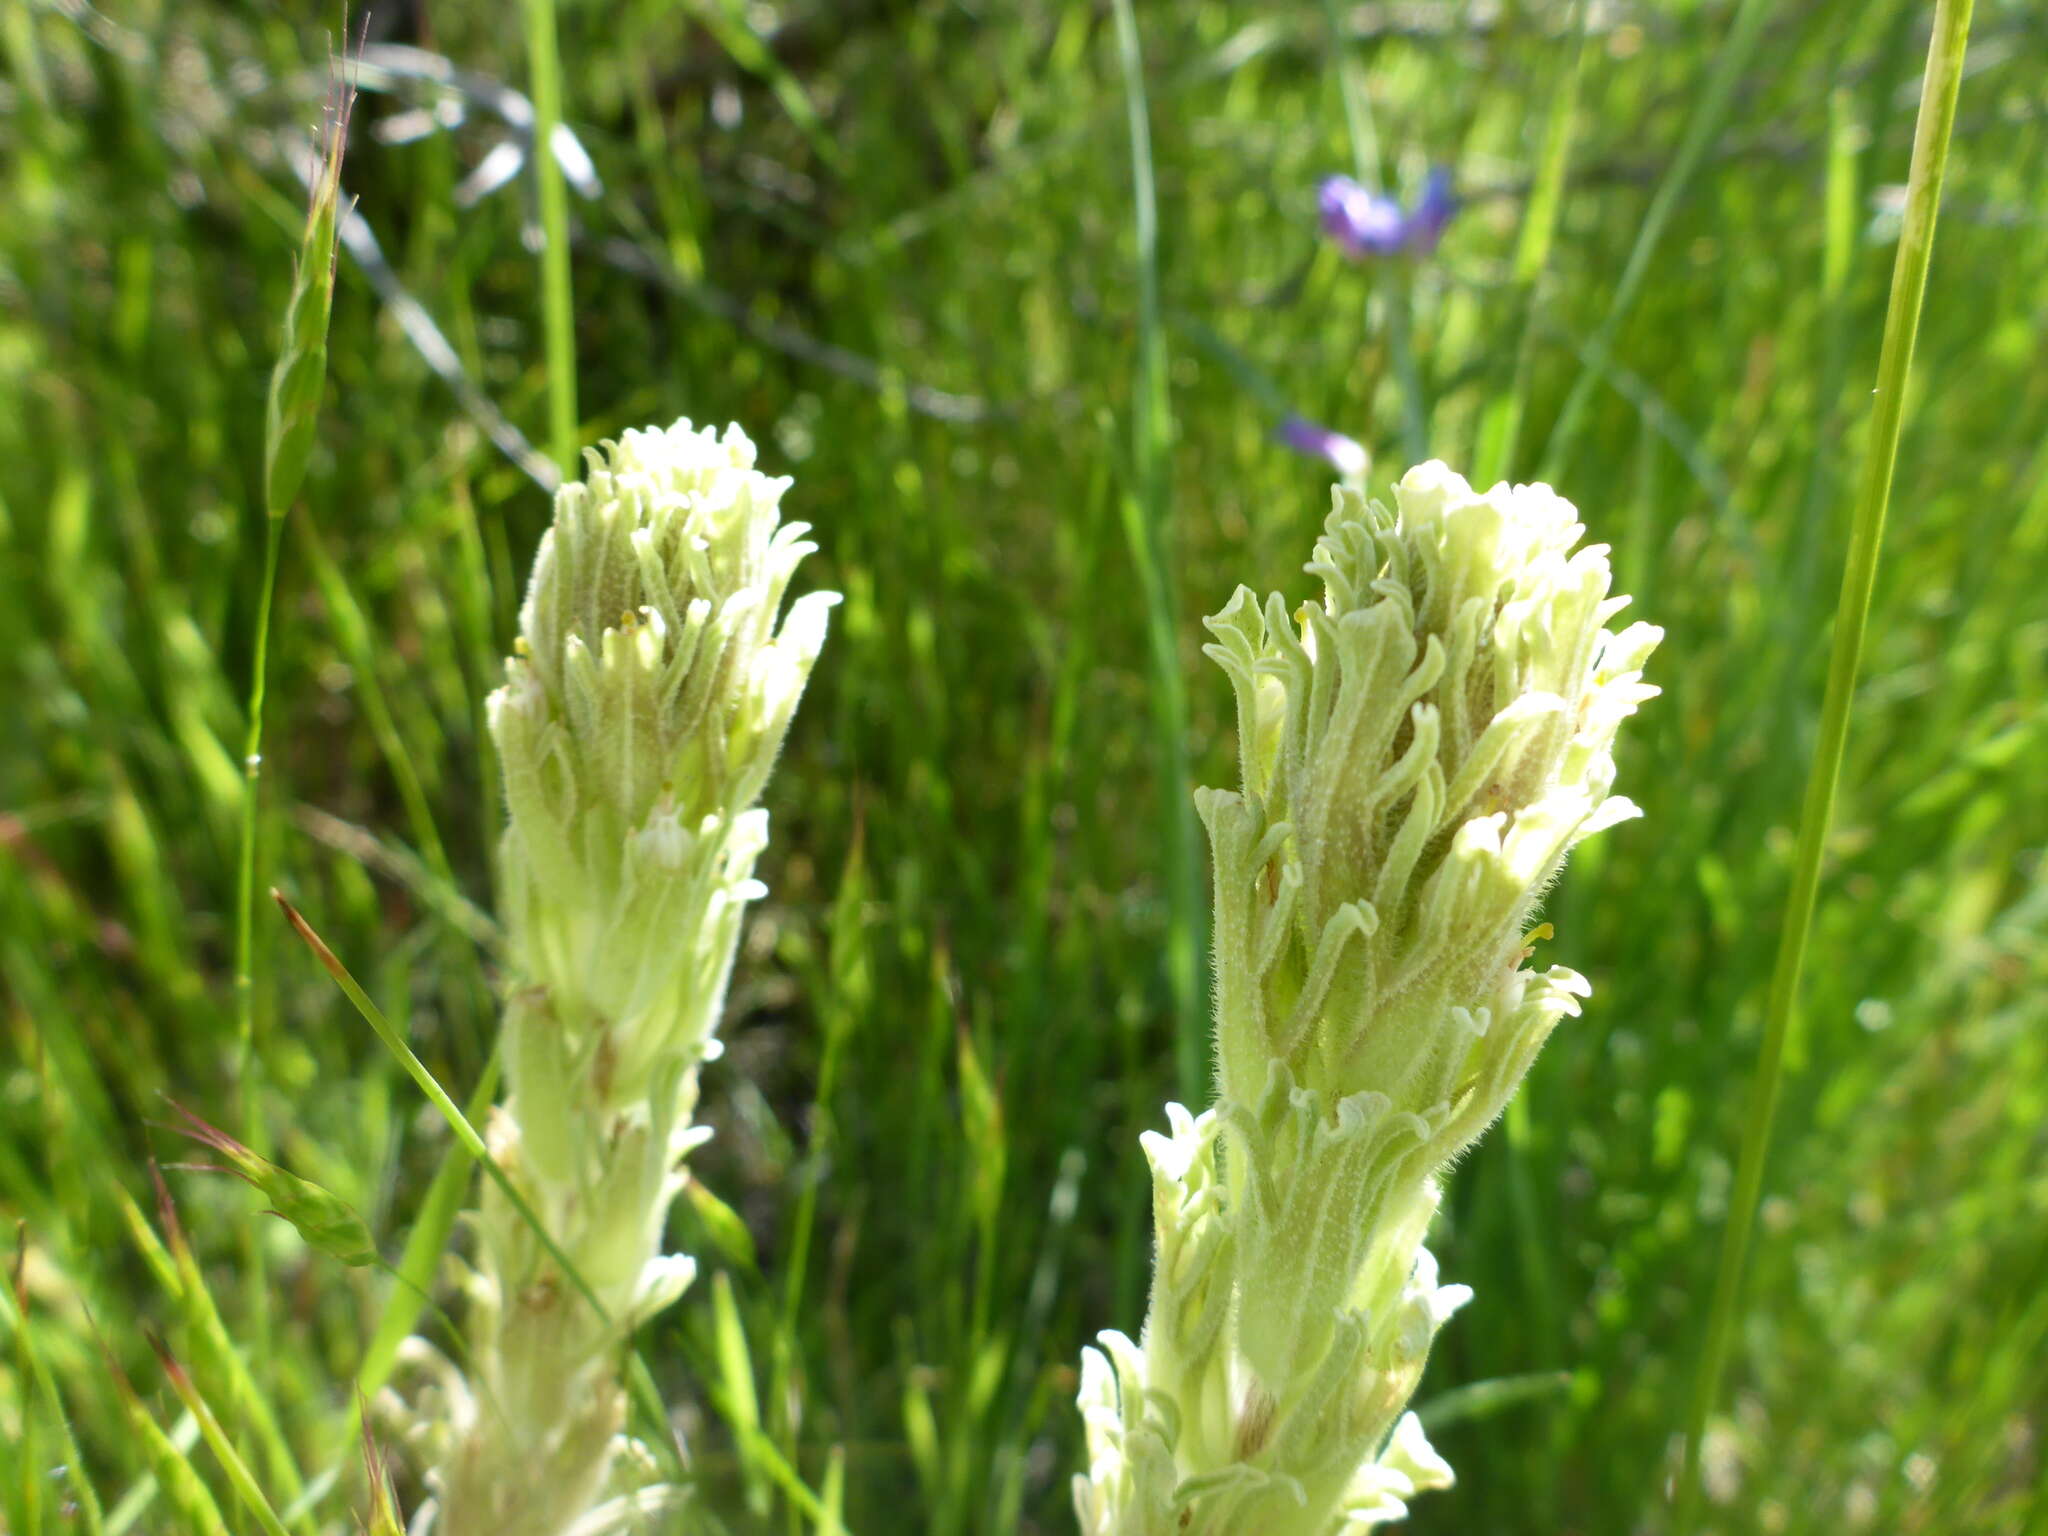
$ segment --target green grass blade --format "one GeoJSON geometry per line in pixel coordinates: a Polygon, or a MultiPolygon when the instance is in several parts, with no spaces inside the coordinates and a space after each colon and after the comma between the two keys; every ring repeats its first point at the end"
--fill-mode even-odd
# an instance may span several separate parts
{"type": "Polygon", "coordinates": [[[752,1357],[728,1274],[722,1271],[713,1276],[712,1293],[715,1349],[727,1417],[739,1440],[739,1459],[748,1510],[758,1519],[767,1515],[769,1495],[767,1482],[753,1452],[754,1445],[764,1442],[752,1357]]]}
{"type": "MultiPolygon", "coordinates": [[[[64,1475],[77,1501],[81,1529],[89,1536],[102,1536],[105,1527],[102,1509],[85,1470],[69,1417],[34,1338],[34,1323],[21,1265],[18,1261],[10,1283],[0,1283],[0,1307],[5,1307],[4,1320],[16,1334],[21,1367],[48,1422],[54,1426],[63,1457],[64,1475]]],[[[23,1472],[25,1478],[41,1477],[41,1469],[24,1459],[23,1472]]]]}
{"type": "Polygon", "coordinates": [[[554,0],[525,0],[531,95],[534,109],[532,157],[542,233],[542,299],[550,448],[553,459],[566,477],[578,472],[580,446],[568,204],[563,175],[554,154],[554,135],[562,116],[562,87],[554,0]]]}
{"type": "Polygon", "coordinates": [[[1187,707],[1177,636],[1177,599],[1168,534],[1170,511],[1170,452],[1173,430],[1165,335],[1159,296],[1157,203],[1142,53],[1132,0],[1117,0],[1114,7],[1130,145],[1138,307],[1137,363],[1132,412],[1133,490],[1122,498],[1123,524],[1143,593],[1148,638],[1156,773],[1166,826],[1167,904],[1166,972],[1173,1014],[1177,1076],[1181,1098],[1195,1106],[1207,1100],[1208,1020],[1200,986],[1205,917],[1186,737],[1187,707]]]}
{"type": "Polygon", "coordinates": [[[836,1446],[829,1452],[826,1472],[819,1495],[822,1508],[815,1520],[813,1536],[847,1536],[843,1512],[845,1489],[845,1453],[842,1447],[836,1446]]]}
{"type": "Polygon", "coordinates": [[[271,894],[295,930],[383,1043],[451,1127],[463,1148],[478,1162],[523,1219],[567,1279],[604,1322],[611,1322],[607,1310],[523,1195],[507,1177],[472,1124],[331,949],[282,893],[275,890],[271,894]]]}
{"type": "MultiPolygon", "coordinates": [[[[869,894],[863,840],[857,827],[827,925],[827,978],[819,988],[826,1005],[822,1021],[824,1040],[813,1101],[808,1171],[804,1175],[788,1240],[781,1324],[784,1335],[794,1336],[806,1288],[810,1250],[822,1171],[833,1149],[834,1129],[832,1111],[840,1064],[850,1031],[863,1014],[871,998],[862,932],[862,913],[869,894]]],[[[688,1192],[695,1203],[701,1186],[692,1178],[688,1192]]],[[[783,1385],[778,1361],[777,1387],[783,1385]]]]}
{"type": "MultiPolygon", "coordinates": [[[[314,179],[306,224],[297,254],[293,290],[285,315],[282,342],[267,394],[265,444],[265,550],[252,637],[252,656],[244,747],[235,934],[235,981],[239,1038],[245,1078],[254,1053],[255,1019],[252,969],[257,830],[270,627],[283,522],[302,483],[315,432],[326,374],[339,216],[339,178],[353,93],[345,87],[329,122],[318,176],[314,179]]],[[[249,1106],[250,1130],[254,1135],[254,1109],[249,1106]]]]}
{"type": "Polygon", "coordinates": [[[151,1481],[142,1482],[118,1504],[109,1522],[110,1536],[122,1536],[159,1495],[170,1504],[180,1523],[171,1528],[197,1536],[228,1536],[228,1527],[211,1493],[187,1455],[199,1432],[197,1417],[188,1413],[176,1432],[167,1435],[126,1381],[121,1384],[129,1431],[151,1469],[151,1481]]]}
{"type": "Polygon", "coordinates": [[[1707,150],[1722,127],[1739,82],[1747,75],[1766,18],[1773,9],[1768,0],[1742,0],[1677,152],[1648,207],[1606,313],[1588,348],[1593,363],[1582,368],[1561,408],[1539,462],[1543,478],[1555,480],[1562,475],[1584,423],[1585,412],[1602,377],[1596,363],[1604,362],[1648,275],[1661,239],[1707,150]]]}
{"type": "Polygon", "coordinates": [[[1509,476],[1533,380],[1537,335],[1537,291],[1547,267],[1562,205],[1587,51],[1591,45],[1584,31],[1585,5],[1577,5],[1571,61],[1556,89],[1547,114],[1538,168],[1517,242],[1511,278],[1515,312],[1520,321],[1520,335],[1510,387],[1496,394],[1483,409],[1472,479],[1476,486],[1489,486],[1509,476]]]}
{"type": "Polygon", "coordinates": [[[837,172],[845,169],[838,146],[797,77],[788,70],[754,29],[742,0],[715,0],[694,10],[695,17],[740,68],[764,82],[820,161],[837,172]]]}
{"type": "Polygon", "coordinates": [[[1684,1536],[1696,1528],[1701,1488],[1701,1443],[1726,1364],[1783,1071],[1784,1053],[1809,940],[1876,575],[1970,24],[1972,0],[1938,0],[1916,126],[1906,199],[1879,360],[1871,442],[1856,503],[1820,725],[1802,808],[1792,884],[1768,994],[1763,1044],[1757,1061],[1705,1339],[1688,1414],[1675,1529],[1684,1536]]]}
{"type": "MultiPolygon", "coordinates": [[[[358,1409],[388,1383],[400,1349],[426,1307],[435,1272],[461,1210],[469,1184],[470,1157],[466,1145],[458,1143],[447,1148],[395,1269],[399,1282],[390,1293],[356,1379],[358,1409]]],[[[488,1112],[499,1080],[499,1058],[494,1051],[470,1099],[467,1116],[472,1120],[488,1112]]]]}
{"type": "Polygon", "coordinates": [[[160,1342],[152,1340],[175,1393],[197,1420],[203,1437],[223,1469],[234,1492],[267,1536],[288,1536],[286,1528],[276,1514],[253,1474],[234,1447],[232,1441],[184,1369],[160,1342]]]}
{"type": "Polygon", "coordinates": [[[245,1427],[261,1445],[268,1471],[286,1500],[295,1500],[304,1492],[304,1481],[273,1407],[251,1371],[244,1349],[231,1337],[198,1260],[178,1220],[170,1194],[156,1168],[152,1165],[166,1252],[175,1267],[176,1285],[170,1289],[183,1312],[195,1350],[194,1361],[217,1384],[239,1429],[245,1427]]]}

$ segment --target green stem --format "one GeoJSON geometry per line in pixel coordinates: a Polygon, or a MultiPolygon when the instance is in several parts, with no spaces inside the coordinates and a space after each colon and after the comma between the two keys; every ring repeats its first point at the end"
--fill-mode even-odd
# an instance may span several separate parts
{"type": "MultiPolygon", "coordinates": [[[[263,734],[269,639],[284,520],[274,508],[265,517],[265,554],[254,631],[242,768],[243,774],[237,865],[234,984],[237,1022],[237,1089],[241,1100],[242,1140],[261,1154],[268,1146],[255,1078],[260,1060],[253,975],[254,907],[257,869],[263,734]]],[[[238,1240],[243,1269],[244,1322],[255,1344],[264,1348],[269,1340],[270,1290],[266,1253],[253,1225],[244,1225],[238,1240]]]]}
{"type": "Polygon", "coordinates": [[[1174,1018],[1179,1091],[1184,1101],[1197,1106],[1207,1099],[1208,1022],[1200,981],[1204,904],[1186,740],[1187,709],[1176,635],[1176,596],[1167,537],[1169,502],[1168,457],[1172,428],[1164,331],[1159,298],[1156,198],[1141,50],[1132,0],[1116,0],[1115,11],[1131,150],[1138,295],[1138,356],[1133,421],[1134,494],[1123,498],[1124,525],[1145,600],[1158,780],[1166,825],[1168,868],[1167,977],[1174,1018]]]}
{"type": "Polygon", "coordinates": [[[554,0],[526,0],[530,81],[534,112],[532,152],[543,238],[542,267],[544,336],[551,454],[566,476],[576,474],[579,450],[575,348],[567,199],[562,174],[553,152],[553,137],[563,114],[554,0]]]}
{"type": "Polygon", "coordinates": [[[1810,934],[1878,562],[1969,28],[1973,0],[1938,0],[1918,114],[1905,206],[1880,355],[1870,448],[1858,494],[1817,743],[1806,786],[1791,891],[1768,996],[1763,1046],[1756,1066],[1702,1357],[1694,1381],[1674,1529],[1682,1536],[1694,1530],[1699,1507],[1701,1442],[1724,1372],[1782,1076],[1785,1047],[1810,934]]]}
{"type": "MultiPolygon", "coordinates": [[[[255,1021],[253,971],[253,943],[258,819],[269,634],[284,518],[274,512],[265,517],[265,554],[255,622],[244,751],[237,880],[235,947],[235,983],[240,1070],[238,1077],[243,1092],[245,1122],[254,1123],[255,1110],[248,1077],[255,1054],[255,1021]]],[[[253,1147],[259,1144],[245,1135],[253,1147]]]]}

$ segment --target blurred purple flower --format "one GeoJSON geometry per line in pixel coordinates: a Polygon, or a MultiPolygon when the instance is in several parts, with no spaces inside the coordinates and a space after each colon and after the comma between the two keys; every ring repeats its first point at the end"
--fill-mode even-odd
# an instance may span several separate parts
{"type": "Polygon", "coordinates": [[[1327,176],[1319,186],[1319,209],[1322,228],[1354,261],[1408,251],[1427,255],[1436,249],[1444,230],[1458,206],[1447,169],[1432,169],[1413,210],[1405,213],[1394,198],[1370,190],[1348,176],[1327,176]]]}
{"type": "Polygon", "coordinates": [[[1289,415],[1275,433],[1281,442],[1303,454],[1324,459],[1344,475],[1350,477],[1362,476],[1368,467],[1369,457],[1364,447],[1355,440],[1301,417],[1289,415]]]}
{"type": "Polygon", "coordinates": [[[1395,200],[1367,189],[1348,176],[1330,176],[1322,182],[1318,193],[1322,227],[1353,259],[1392,254],[1400,250],[1406,236],[1406,219],[1395,200]]]}

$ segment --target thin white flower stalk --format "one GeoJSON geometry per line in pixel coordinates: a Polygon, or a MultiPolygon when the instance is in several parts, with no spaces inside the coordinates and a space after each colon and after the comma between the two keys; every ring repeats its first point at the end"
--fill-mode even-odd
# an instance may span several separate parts
{"type": "Polygon", "coordinates": [[[1207,624],[1237,697],[1242,789],[1197,792],[1214,853],[1216,1105],[1198,1116],[1169,1104],[1167,1133],[1143,1137],[1154,1183],[1155,1273],[1141,1341],[1110,1331],[1084,1357],[1080,1397],[1089,1461],[1074,1490],[1087,1536],[1330,1536],[1401,1519],[1409,1497],[1453,1479],[1407,1407],[1437,1330],[1470,1292],[1442,1284],[1424,1241],[1446,1169],[1502,1111],[1550,1031],[1589,990],[1572,970],[1527,966],[1544,931],[1530,929],[1534,908],[1576,842],[1639,813],[1611,791],[1615,729],[1653,690],[1639,670],[1662,633],[1653,626],[1603,627],[1629,600],[1612,596],[1606,547],[1573,548],[1584,531],[1572,507],[1542,484],[1475,490],[1434,461],[1406,474],[1391,512],[1341,488],[1309,567],[1325,592],[1291,617],[1278,594],[1261,606],[1246,588],[1207,624]]]}
{"type": "Polygon", "coordinates": [[[661,1251],[665,1216],[686,1181],[683,1159],[709,1132],[692,1126],[699,1066],[711,1057],[745,906],[763,892],[752,871],[769,829],[758,800],[821,645],[834,593],[806,595],[777,623],[785,588],[810,545],[803,523],[781,524],[778,504],[790,482],[757,473],[754,446],[736,426],[721,435],[683,423],[635,432],[587,456],[587,481],[560,489],[521,614],[521,636],[487,712],[503,765],[509,819],[500,862],[501,905],[517,976],[504,1021],[505,1096],[490,1122],[491,1153],[576,1272],[566,1276],[526,1217],[489,1181],[476,1211],[463,1368],[414,1339],[408,1357],[429,1383],[413,1407],[434,1497],[426,1523],[445,1536],[584,1536],[629,1528],[662,1503],[625,1431],[621,1370],[631,1329],[676,1299],[695,1274],[691,1258],[661,1251]]]}

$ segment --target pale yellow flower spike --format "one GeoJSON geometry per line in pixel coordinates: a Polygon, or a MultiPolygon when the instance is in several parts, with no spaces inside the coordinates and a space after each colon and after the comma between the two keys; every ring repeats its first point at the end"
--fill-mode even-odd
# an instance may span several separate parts
{"type": "Polygon", "coordinates": [[[1207,626],[1237,696],[1241,789],[1197,792],[1214,859],[1217,1104],[1199,1116],[1169,1104],[1167,1133],[1143,1138],[1154,1181],[1156,1270],[1141,1342],[1111,1332],[1084,1355],[1081,1396],[1090,1463],[1074,1489],[1087,1536],[1333,1536],[1401,1519],[1409,1497],[1452,1480],[1407,1407],[1436,1331],[1470,1292],[1441,1284],[1424,1242],[1446,1166],[1500,1114],[1551,1029],[1589,990],[1569,969],[1526,970],[1533,909],[1577,841],[1638,813],[1611,791],[1615,729],[1649,695],[1639,669],[1662,633],[1653,626],[1603,627],[1628,601],[1611,596],[1606,547],[1573,548],[1584,531],[1573,508],[1542,484],[1476,491],[1442,463],[1415,467],[1396,487],[1393,513],[1342,487],[1309,566],[1325,593],[1292,616],[1278,594],[1261,605],[1243,588],[1207,626]]]}
{"type": "Polygon", "coordinates": [[[474,1225],[465,1371],[414,1339],[407,1354],[426,1384],[411,1412],[436,1502],[431,1527],[446,1536],[595,1536],[628,1529],[666,1501],[645,1482],[643,1454],[624,1437],[623,1346],[633,1327],[674,1300],[694,1277],[692,1260],[660,1251],[666,1213],[686,1181],[682,1159],[708,1132],[691,1127],[699,1065],[711,1057],[745,905],[763,892],[751,873],[768,835],[759,797],[822,643],[833,593],[808,594],[778,619],[786,587],[811,544],[778,513],[788,482],[756,472],[754,446],[736,426],[719,435],[684,423],[636,432],[587,456],[587,480],[561,488],[521,614],[521,637],[487,713],[503,767],[509,818],[500,865],[501,904],[517,979],[503,1026],[507,1096],[491,1119],[491,1150],[604,1309],[600,1317],[507,1199],[488,1183],[474,1225]]]}

